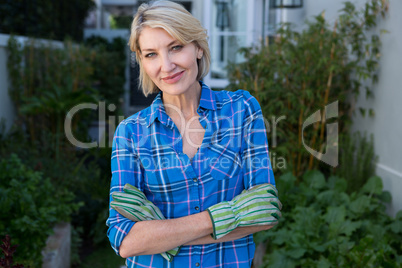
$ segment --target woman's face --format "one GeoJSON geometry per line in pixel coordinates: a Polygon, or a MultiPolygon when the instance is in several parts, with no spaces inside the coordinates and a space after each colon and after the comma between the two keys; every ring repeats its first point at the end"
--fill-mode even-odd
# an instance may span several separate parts
{"type": "Polygon", "coordinates": [[[143,69],[150,78],[164,94],[175,95],[179,95],[190,91],[199,85],[197,79],[198,70],[197,59],[202,58],[202,49],[198,48],[192,43],[183,46],[179,41],[170,36],[165,30],[158,28],[151,28],[147,27],[142,30],[139,39],[139,44],[141,51],[141,58],[143,69]]]}

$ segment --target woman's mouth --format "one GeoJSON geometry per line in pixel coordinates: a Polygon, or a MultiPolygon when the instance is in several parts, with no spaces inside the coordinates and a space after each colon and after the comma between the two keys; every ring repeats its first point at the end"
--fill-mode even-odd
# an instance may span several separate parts
{"type": "Polygon", "coordinates": [[[171,84],[175,83],[180,80],[184,73],[184,71],[180,71],[182,72],[175,73],[175,74],[170,76],[164,77],[161,79],[166,83],[171,84]]]}

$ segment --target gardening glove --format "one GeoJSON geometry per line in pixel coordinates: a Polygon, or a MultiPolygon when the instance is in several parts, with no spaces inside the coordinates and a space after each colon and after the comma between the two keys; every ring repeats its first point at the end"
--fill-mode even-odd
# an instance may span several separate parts
{"type": "MultiPolygon", "coordinates": [[[[112,195],[114,201],[111,202],[111,207],[125,217],[131,220],[136,222],[140,221],[153,220],[165,220],[164,216],[157,206],[156,206],[146,198],[146,196],[137,188],[127,183],[124,187],[123,192],[113,192],[112,195]]],[[[177,255],[181,247],[176,248],[160,254],[170,262],[174,259],[172,258],[177,255]]]]}
{"type": "Polygon", "coordinates": [[[278,193],[276,188],[270,184],[260,184],[248,190],[244,190],[231,201],[225,201],[212,206],[207,209],[210,215],[213,225],[213,234],[211,234],[214,239],[219,239],[232,231],[238,227],[266,225],[276,225],[281,215],[281,211],[282,205],[278,198],[278,193]]]}
{"type": "Polygon", "coordinates": [[[113,192],[112,195],[114,201],[111,202],[111,207],[118,211],[122,215],[134,221],[159,220],[164,220],[165,218],[159,208],[149,201],[143,193],[135,187],[127,183],[124,187],[123,192],[113,192]]]}

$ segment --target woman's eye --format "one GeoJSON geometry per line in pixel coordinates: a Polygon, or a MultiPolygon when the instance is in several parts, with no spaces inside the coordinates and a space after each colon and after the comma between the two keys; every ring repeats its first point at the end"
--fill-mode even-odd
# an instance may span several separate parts
{"type": "Polygon", "coordinates": [[[178,51],[182,49],[184,47],[181,45],[177,45],[173,47],[172,48],[173,51],[178,51]]]}
{"type": "Polygon", "coordinates": [[[155,53],[149,53],[144,56],[147,58],[149,58],[154,56],[155,55],[157,54],[155,53]]]}

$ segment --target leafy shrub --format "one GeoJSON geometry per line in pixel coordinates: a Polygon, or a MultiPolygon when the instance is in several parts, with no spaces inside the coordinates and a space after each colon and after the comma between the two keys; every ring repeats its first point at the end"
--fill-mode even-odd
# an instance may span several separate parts
{"type": "MultiPolygon", "coordinates": [[[[9,38],[8,49],[8,69],[10,80],[10,93],[16,109],[17,119],[13,129],[6,135],[0,132],[0,158],[8,158],[11,150],[21,159],[20,163],[27,170],[41,171],[44,178],[50,178],[51,186],[44,184],[44,189],[52,188],[52,193],[62,193],[66,191],[74,193],[74,202],[79,203],[85,202],[85,205],[71,215],[71,209],[65,214],[72,217],[73,233],[72,255],[74,263],[79,263],[78,247],[82,245],[86,250],[91,248],[93,243],[100,243],[106,240],[106,227],[105,223],[108,213],[108,194],[110,183],[110,148],[78,150],[67,140],[63,126],[67,112],[77,104],[103,102],[116,105],[116,109],[108,108],[104,118],[121,113],[121,108],[126,62],[125,48],[127,43],[122,39],[115,39],[111,42],[98,37],[89,39],[85,44],[78,45],[68,41],[59,46],[33,39],[29,39],[25,44],[21,44],[14,38],[9,38]]],[[[84,142],[89,141],[88,129],[92,121],[97,120],[98,112],[91,109],[83,109],[76,114],[72,120],[71,131],[76,139],[84,142]]],[[[28,237],[24,241],[23,236],[16,237],[10,236],[21,244],[40,249],[28,237]]],[[[59,206],[69,206],[70,199],[58,198],[59,206]]],[[[9,184],[3,187],[8,190],[9,184]]]]}
{"type": "Polygon", "coordinates": [[[20,264],[14,264],[13,256],[18,245],[12,245],[11,243],[11,239],[9,235],[6,235],[4,239],[2,239],[3,244],[0,244],[0,249],[5,257],[1,258],[0,259],[0,267],[3,268],[24,268],[24,266],[20,264]]]}
{"type": "Polygon", "coordinates": [[[79,251],[84,248],[86,252],[90,252],[95,244],[100,244],[108,242],[107,238],[105,234],[107,229],[105,222],[108,216],[108,198],[110,182],[110,160],[111,148],[96,148],[85,151],[72,151],[67,154],[63,154],[63,161],[55,161],[51,149],[51,145],[32,147],[26,138],[26,134],[23,130],[13,128],[5,135],[0,133],[0,159],[8,159],[11,151],[20,157],[22,164],[30,169],[42,172],[43,177],[50,178],[52,185],[52,191],[56,192],[65,190],[67,189],[74,194],[74,202],[79,203],[84,203],[86,206],[82,206],[71,215],[72,233],[72,256],[71,260],[73,264],[78,264],[80,261],[79,251]]]}
{"type": "Polygon", "coordinates": [[[321,172],[314,170],[305,173],[301,182],[297,183],[297,178],[290,173],[282,175],[277,181],[279,196],[283,204],[283,217],[277,227],[269,231],[261,232],[256,234],[256,242],[262,242],[269,241],[265,258],[264,267],[376,267],[402,267],[402,210],[393,219],[386,214],[386,208],[384,204],[391,201],[391,195],[387,192],[383,191],[381,178],[372,176],[359,191],[347,194],[348,180],[331,175],[327,180],[321,172]]]}
{"type": "MultiPolygon", "coordinates": [[[[234,90],[241,88],[250,91],[259,101],[265,118],[287,116],[279,121],[276,129],[277,147],[271,145],[271,152],[286,159],[287,166],[299,179],[305,170],[323,168],[318,160],[306,150],[305,145],[320,153],[325,153],[326,137],[326,125],[328,121],[323,110],[325,106],[338,102],[338,112],[337,117],[339,133],[347,135],[352,112],[348,97],[357,96],[360,92],[364,92],[368,98],[373,96],[370,85],[378,80],[377,70],[381,43],[378,33],[366,32],[376,26],[378,16],[385,13],[388,7],[385,1],[369,0],[364,9],[359,10],[350,2],[346,3],[334,25],[330,26],[323,15],[316,16],[314,20],[307,23],[302,32],[295,31],[291,25],[286,24],[277,31],[277,35],[272,38],[272,42],[258,48],[244,48],[240,51],[245,57],[244,63],[227,65],[230,82],[228,89],[234,90]],[[320,119],[305,130],[303,124],[310,116],[321,109],[320,119]]],[[[368,114],[374,114],[371,109],[368,114]]]]}
{"type": "Polygon", "coordinates": [[[55,223],[62,221],[69,221],[71,213],[78,209],[78,204],[73,203],[74,196],[70,191],[59,189],[56,191],[48,178],[43,177],[42,173],[33,170],[25,166],[16,154],[12,154],[8,157],[0,160],[0,236],[2,237],[7,234],[13,238],[13,242],[20,245],[15,256],[17,261],[32,267],[40,267],[42,259],[41,251],[45,246],[47,237],[52,233],[52,228],[55,223]]]}
{"type": "MultiPolygon", "coordinates": [[[[66,42],[62,48],[58,48],[49,43],[45,44],[34,39],[30,39],[23,46],[15,38],[11,37],[8,42],[8,60],[7,64],[10,80],[10,94],[16,109],[17,118],[16,125],[22,129],[26,129],[31,146],[47,146],[50,142],[53,146],[50,151],[57,162],[60,156],[72,147],[66,138],[63,126],[68,111],[78,104],[96,102],[98,97],[92,86],[92,81],[90,77],[93,71],[91,59],[95,53],[91,53],[88,49],[74,45],[70,42],[66,42]]],[[[71,126],[71,131],[80,140],[87,138],[90,117],[96,114],[85,109],[74,117],[71,126]]]]}
{"type": "Polygon", "coordinates": [[[375,154],[374,149],[374,138],[372,134],[369,138],[359,132],[357,132],[350,135],[342,135],[340,142],[340,159],[339,166],[335,169],[334,174],[340,177],[347,178],[353,178],[348,181],[348,187],[347,192],[350,193],[357,191],[366,183],[369,178],[375,175],[375,169],[378,158],[375,154]]]}
{"type": "Polygon", "coordinates": [[[92,78],[97,91],[100,95],[101,100],[106,102],[106,105],[111,104],[118,106],[114,115],[116,116],[122,113],[122,97],[124,93],[124,85],[126,81],[125,76],[125,72],[127,57],[126,53],[127,43],[123,38],[115,38],[111,41],[99,36],[91,36],[84,41],[84,45],[94,51],[95,51],[94,55],[92,59],[93,70],[92,78]]]}
{"type": "Polygon", "coordinates": [[[107,241],[106,233],[107,227],[105,223],[108,216],[108,199],[111,173],[110,172],[110,160],[111,148],[97,148],[89,150],[86,154],[88,158],[84,168],[81,169],[79,176],[80,180],[75,182],[75,185],[71,187],[79,200],[86,204],[80,208],[78,212],[73,215],[72,224],[77,227],[82,228],[81,238],[86,242],[90,242],[95,245],[107,241]]]}
{"type": "Polygon", "coordinates": [[[24,44],[19,43],[15,38],[11,37],[8,43],[8,69],[10,80],[10,94],[16,108],[17,116],[16,125],[21,129],[25,129],[33,147],[43,147],[53,145],[49,152],[54,153],[53,157],[58,161],[61,155],[68,153],[75,149],[66,137],[67,130],[64,125],[67,114],[73,108],[80,104],[89,103],[96,105],[100,101],[105,102],[105,108],[109,103],[114,105],[102,112],[99,104],[99,112],[89,109],[82,109],[72,117],[71,132],[78,141],[89,141],[88,130],[92,121],[105,120],[110,115],[116,116],[121,114],[122,97],[124,90],[126,61],[125,44],[122,38],[116,38],[111,42],[99,37],[93,37],[86,41],[85,45],[76,45],[67,40],[64,45],[57,47],[53,44],[30,39],[24,44]],[[97,117],[100,112],[105,113],[103,119],[97,117]]]}

